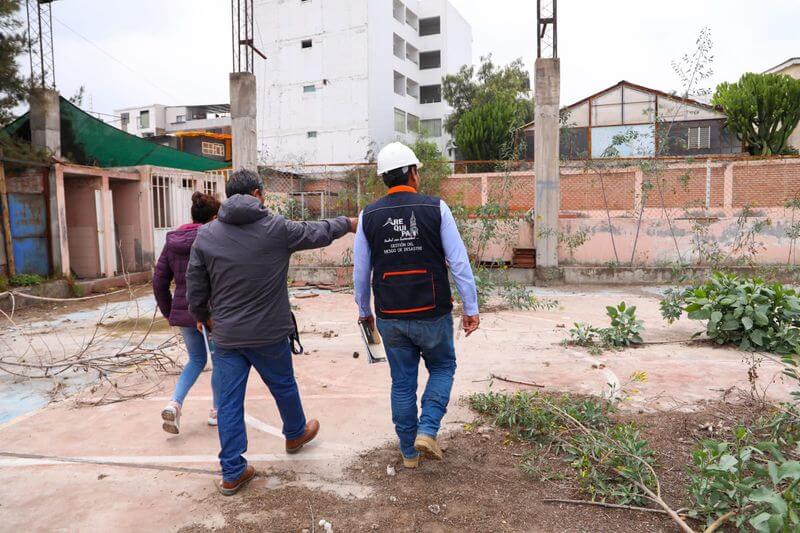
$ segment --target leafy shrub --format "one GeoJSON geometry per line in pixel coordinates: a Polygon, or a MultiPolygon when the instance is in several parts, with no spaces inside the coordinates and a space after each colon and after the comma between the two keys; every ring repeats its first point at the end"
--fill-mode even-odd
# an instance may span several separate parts
{"type": "Polygon", "coordinates": [[[742,350],[762,350],[784,354],[797,353],[800,346],[800,298],[795,290],[777,283],[768,284],[762,279],[744,279],[716,272],[707,282],[691,289],[669,293],[661,304],[662,315],[669,321],[677,320],[685,310],[690,319],[707,321],[705,334],[719,344],[736,344],[742,350]]]}
{"type": "Polygon", "coordinates": [[[748,430],[741,426],[734,429],[733,441],[723,442],[712,440],[704,440],[699,443],[692,455],[693,465],[690,472],[689,494],[692,504],[690,515],[705,520],[708,525],[721,516],[732,513],[730,521],[741,530],[746,530],[748,525],[757,531],[774,533],[800,530],[800,462],[787,459],[774,442],[766,441],[753,444],[748,430]]]}
{"type": "Polygon", "coordinates": [[[40,285],[44,282],[44,278],[39,275],[35,274],[19,274],[12,276],[9,280],[10,285],[15,287],[36,286],[40,285]]]}
{"type": "Polygon", "coordinates": [[[9,283],[8,279],[4,276],[0,274],[0,292],[4,292],[8,289],[9,283]]]}
{"type": "Polygon", "coordinates": [[[636,318],[636,306],[627,306],[624,301],[616,306],[607,306],[607,314],[611,320],[610,326],[605,328],[596,328],[589,324],[583,323],[575,323],[573,328],[569,330],[569,336],[568,344],[589,347],[598,347],[597,340],[599,338],[601,346],[608,348],[621,348],[642,343],[641,333],[644,329],[644,322],[636,318]]]}

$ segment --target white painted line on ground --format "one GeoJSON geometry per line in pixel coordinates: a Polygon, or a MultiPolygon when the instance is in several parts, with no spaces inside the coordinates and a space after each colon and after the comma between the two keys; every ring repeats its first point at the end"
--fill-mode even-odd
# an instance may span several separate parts
{"type": "MultiPolygon", "coordinates": [[[[338,400],[361,399],[389,399],[388,385],[386,393],[364,393],[342,394],[301,394],[301,400],[338,400]]],[[[246,401],[261,401],[265,400],[274,401],[272,397],[265,394],[257,395],[247,396],[246,401]]],[[[130,401],[152,401],[167,402],[171,400],[171,397],[157,396],[154,396],[130,401]]],[[[212,395],[190,395],[186,400],[194,400],[213,401],[212,395]]]]}
{"type": "MultiPolygon", "coordinates": [[[[197,463],[218,464],[218,457],[214,455],[187,455],[185,456],[108,456],[66,457],[55,459],[44,458],[40,459],[5,457],[0,457],[0,467],[18,467],[56,465],[83,465],[96,463],[109,464],[186,464],[197,463]]],[[[312,449],[299,455],[291,456],[284,454],[247,454],[246,458],[252,462],[321,461],[335,459],[337,455],[326,453],[318,453],[312,449]]]]}
{"type": "MultiPolygon", "coordinates": [[[[284,436],[281,430],[262,421],[248,414],[245,414],[245,421],[247,425],[268,434],[284,439],[284,436]]],[[[317,441],[316,440],[306,446],[311,447],[315,447],[324,448],[342,451],[356,451],[351,447],[343,444],[324,441],[325,440],[317,441]]]]}

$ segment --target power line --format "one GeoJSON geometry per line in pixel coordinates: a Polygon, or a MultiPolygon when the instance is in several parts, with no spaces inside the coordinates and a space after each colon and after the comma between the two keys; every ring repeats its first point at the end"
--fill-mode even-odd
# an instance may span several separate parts
{"type": "Polygon", "coordinates": [[[125,62],[117,58],[89,39],[53,15],[54,20],[71,32],[111,59],[125,68],[132,73],[143,78],[142,79],[149,85],[168,96],[175,101],[181,100],[168,91],[160,87],[154,83],[144,74],[127,65],[125,62]]]}

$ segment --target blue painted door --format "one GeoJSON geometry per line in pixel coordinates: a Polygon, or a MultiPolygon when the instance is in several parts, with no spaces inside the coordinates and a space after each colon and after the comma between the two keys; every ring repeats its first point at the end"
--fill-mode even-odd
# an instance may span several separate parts
{"type": "Polygon", "coordinates": [[[38,274],[44,276],[50,275],[47,235],[47,207],[44,195],[40,194],[8,193],[10,223],[16,273],[38,274]]]}

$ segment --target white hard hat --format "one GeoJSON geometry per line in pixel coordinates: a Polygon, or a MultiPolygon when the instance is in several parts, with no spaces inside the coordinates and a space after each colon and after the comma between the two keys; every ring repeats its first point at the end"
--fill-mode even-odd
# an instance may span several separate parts
{"type": "Polygon", "coordinates": [[[399,142],[393,142],[384,147],[379,153],[377,157],[377,171],[378,175],[383,175],[393,170],[414,165],[420,169],[422,165],[413,151],[407,146],[399,142]]]}

